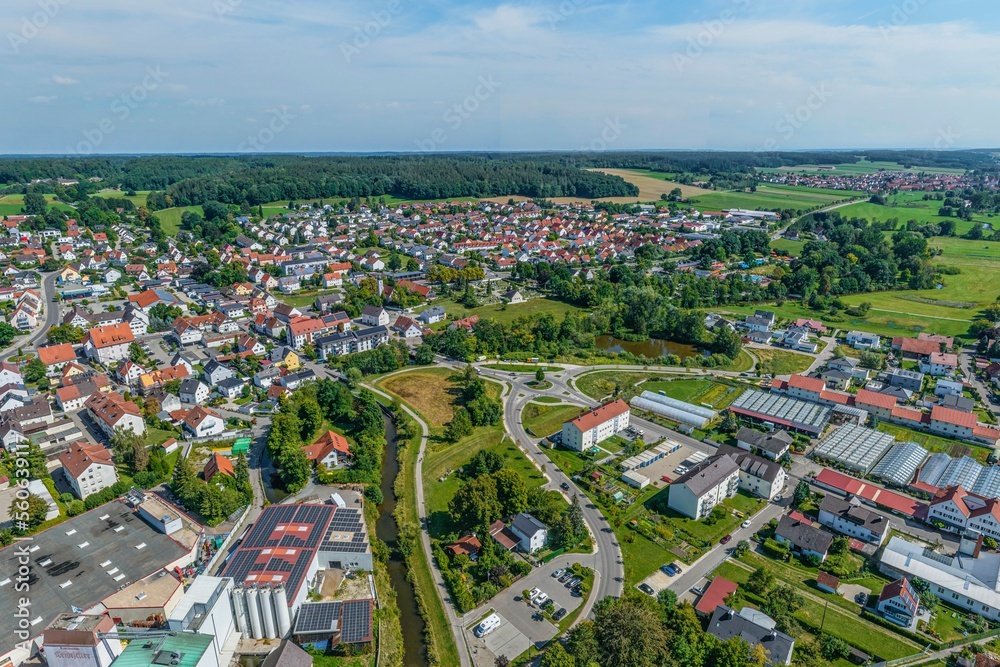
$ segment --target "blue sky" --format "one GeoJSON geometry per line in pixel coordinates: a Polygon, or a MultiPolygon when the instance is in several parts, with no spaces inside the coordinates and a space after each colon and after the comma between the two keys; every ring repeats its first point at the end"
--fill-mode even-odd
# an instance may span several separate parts
{"type": "Polygon", "coordinates": [[[0,4],[0,82],[6,123],[0,153],[403,151],[634,149],[790,149],[880,147],[1000,147],[997,125],[1000,7],[986,0],[867,0],[769,0],[647,1],[564,0],[512,2],[412,0],[6,0],[0,4]]]}

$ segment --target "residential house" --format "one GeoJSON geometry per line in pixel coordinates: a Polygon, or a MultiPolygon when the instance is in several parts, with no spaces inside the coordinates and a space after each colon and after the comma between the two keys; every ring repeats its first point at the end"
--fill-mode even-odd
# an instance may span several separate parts
{"type": "Polygon", "coordinates": [[[398,332],[402,337],[407,339],[414,338],[418,338],[423,334],[423,329],[412,319],[408,317],[402,316],[397,318],[392,328],[398,332]]]}
{"type": "Polygon", "coordinates": [[[562,445],[570,449],[580,452],[585,451],[629,427],[630,421],[630,407],[624,401],[617,399],[593,409],[563,424],[561,433],[562,437],[562,445]]]}
{"type": "Polygon", "coordinates": [[[547,543],[548,529],[543,523],[528,513],[520,513],[514,517],[510,525],[511,532],[518,538],[520,549],[526,553],[533,553],[544,547],[547,543]]]}
{"type": "Polygon", "coordinates": [[[78,442],[70,445],[68,449],[59,455],[59,460],[66,478],[78,498],[83,499],[106,488],[113,486],[118,480],[117,470],[112,459],[112,452],[102,445],[83,442],[78,442]]]}
{"type": "Polygon", "coordinates": [[[952,353],[934,352],[920,360],[920,370],[924,373],[935,377],[946,376],[953,376],[957,370],[958,364],[958,358],[956,354],[952,353]]]}
{"type": "Polygon", "coordinates": [[[787,514],[782,516],[775,531],[775,540],[790,546],[793,551],[804,556],[817,557],[821,562],[825,560],[832,544],[833,536],[799,519],[787,514]]]}
{"type": "Polygon", "coordinates": [[[129,325],[124,323],[114,325],[95,327],[88,332],[84,340],[84,350],[88,358],[96,360],[100,363],[106,365],[127,359],[129,355],[129,346],[135,341],[135,337],[129,325]]]}
{"type": "Polygon", "coordinates": [[[314,464],[322,464],[329,468],[334,468],[346,462],[351,456],[349,444],[345,437],[333,431],[327,431],[312,444],[303,448],[306,455],[314,464]]]}
{"type": "Polygon", "coordinates": [[[213,359],[204,364],[203,370],[203,377],[210,386],[214,387],[224,380],[234,378],[236,374],[231,368],[213,359]]]}
{"type": "Polygon", "coordinates": [[[881,339],[879,335],[858,331],[852,331],[847,334],[847,343],[855,349],[870,350],[877,350],[881,348],[881,339]]]}
{"type": "Polygon", "coordinates": [[[775,461],[763,458],[729,445],[722,445],[718,451],[718,455],[726,455],[733,459],[739,467],[739,488],[752,495],[771,501],[781,492],[785,485],[786,475],[784,468],[775,461]]]}
{"type": "Polygon", "coordinates": [[[741,426],[736,436],[738,448],[757,453],[762,456],[772,460],[777,461],[787,454],[794,439],[792,435],[786,431],[780,430],[764,433],[741,426]]]}
{"type": "Polygon", "coordinates": [[[199,405],[194,408],[186,412],[181,421],[183,428],[194,437],[200,438],[217,435],[225,431],[225,422],[220,414],[208,408],[199,405]]]}
{"type": "Polygon", "coordinates": [[[876,611],[888,620],[901,626],[907,628],[915,624],[920,604],[919,595],[905,576],[883,587],[876,604],[876,611]]]}
{"type": "Polygon", "coordinates": [[[244,388],[247,384],[245,380],[235,377],[229,377],[215,384],[215,390],[223,397],[233,400],[241,397],[244,388]]]}
{"type": "Polygon", "coordinates": [[[708,624],[706,631],[721,641],[737,638],[749,645],[763,647],[768,666],[791,665],[795,639],[790,636],[777,630],[775,621],[761,612],[746,606],[740,613],[725,605],[721,605],[716,608],[708,624]]]}
{"type": "Polygon", "coordinates": [[[51,377],[59,375],[66,364],[76,360],[76,352],[71,344],[67,343],[38,347],[37,352],[39,358],[46,367],[46,376],[51,377]]]}
{"type": "Polygon", "coordinates": [[[116,429],[120,428],[126,431],[131,431],[142,436],[146,431],[145,423],[142,417],[140,408],[134,403],[126,400],[118,393],[95,393],[88,398],[85,405],[93,417],[95,422],[108,438],[113,436],[116,429]]]}
{"type": "Polygon", "coordinates": [[[180,388],[179,396],[182,403],[195,404],[201,404],[208,400],[211,393],[210,387],[196,378],[188,378],[182,381],[180,388]]]}
{"type": "Polygon", "coordinates": [[[820,524],[829,528],[841,534],[876,545],[881,545],[888,533],[890,521],[880,514],[863,507],[860,500],[852,496],[842,498],[833,494],[827,494],[820,505],[818,519],[820,524]]]}
{"type": "Polygon", "coordinates": [[[362,313],[362,323],[369,326],[388,326],[390,322],[390,317],[388,311],[381,307],[373,306],[364,306],[362,313]]]}
{"type": "Polygon", "coordinates": [[[210,482],[218,474],[222,474],[231,478],[235,477],[235,473],[232,462],[225,456],[219,452],[214,452],[207,462],[203,470],[203,476],[206,482],[210,482]]]}
{"type": "Polygon", "coordinates": [[[421,312],[417,318],[426,325],[430,325],[443,320],[446,315],[445,309],[441,306],[433,306],[421,312]]]}

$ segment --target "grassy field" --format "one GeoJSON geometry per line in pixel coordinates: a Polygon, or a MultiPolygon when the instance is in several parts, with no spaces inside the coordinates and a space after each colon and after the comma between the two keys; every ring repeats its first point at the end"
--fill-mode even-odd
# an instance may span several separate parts
{"type": "Polygon", "coordinates": [[[805,242],[803,241],[796,241],[783,238],[779,238],[779,239],[771,241],[770,245],[773,250],[787,252],[789,256],[796,257],[800,255],[805,242]]]}
{"type": "MultiPolygon", "coordinates": [[[[509,324],[519,317],[537,317],[549,314],[553,315],[557,322],[561,322],[567,313],[575,313],[584,312],[579,307],[557,300],[546,298],[534,298],[519,304],[493,304],[470,309],[451,299],[436,300],[433,305],[439,305],[444,307],[449,316],[454,319],[477,315],[482,319],[492,319],[503,324],[509,324]]],[[[432,325],[432,329],[439,330],[447,328],[449,321],[445,320],[432,325]]]]}
{"type": "Polygon", "coordinates": [[[977,446],[945,438],[900,426],[880,422],[877,427],[878,430],[891,435],[898,441],[904,442],[908,441],[915,442],[932,453],[941,452],[946,453],[956,458],[967,455],[985,465],[992,449],[977,446]]]}
{"type": "Polygon", "coordinates": [[[182,214],[187,211],[193,211],[201,215],[205,214],[201,206],[189,206],[187,207],[179,207],[164,209],[153,212],[154,216],[160,220],[162,230],[169,236],[174,236],[180,231],[181,218],[182,214]]]}
{"type": "Polygon", "coordinates": [[[546,437],[560,431],[563,422],[573,419],[580,414],[583,409],[577,406],[565,404],[551,405],[545,405],[533,402],[527,404],[522,412],[521,418],[524,428],[532,434],[538,437],[546,437]]]}
{"type": "Polygon", "coordinates": [[[701,378],[697,379],[679,379],[666,381],[648,382],[643,385],[641,389],[656,392],[662,392],[669,397],[696,405],[706,404],[717,410],[723,409],[737,399],[744,389],[723,383],[701,378]]]}
{"type": "Polygon", "coordinates": [[[662,375],[654,372],[632,371],[599,371],[581,375],[575,379],[575,384],[578,390],[591,398],[600,399],[611,395],[617,386],[625,393],[641,383],[652,378],[657,378],[662,375]]]}
{"type": "MultiPolygon", "coordinates": [[[[22,214],[24,196],[16,194],[0,197],[0,217],[22,214]]],[[[72,214],[76,210],[64,203],[55,201],[55,196],[50,194],[45,194],[44,197],[49,205],[57,209],[72,214]]]]}
{"type": "Polygon", "coordinates": [[[728,192],[715,192],[699,196],[691,201],[700,208],[712,210],[722,210],[735,208],[756,210],[807,209],[828,205],[841,201],[864,196],[862,193],[795,186],[760,184],[755,192],[732,191],[728,192]]]}
{"type": "Polygon", "coordinates": [[[680,188],[683,197],[691,198],[707,194],[712,191],[702,188],[673,182],[667,178],[670,174],[640,170],[618,169],[594,169],[605,174],[619,176],[628,182],[636,185],[639,189],[638,199],[645,201],[659,201],[662,194],[669,194],[674,188],[680,188]]]}
{"type": "Polygon", "coordinates": [[[938,212],[944,202],[940,200],[923,200],[923,192],[903,192],[888,196],[886,205],[863,202],[843,207],[837,211],[846,217],[865,218],[872,221],[883,221],[895,218],[903,225],[912,219],[922,224],[935,224],[949,219],[956,223],[956,234],[961,235],[968,231],[974,223],[982,223],[1000,225],[1000,219],[986,215],[975,214],[971,222],[952,217],[939,216],[938,212]]]}
{"type": "Polygon", "coordinates": [[[119,190],[109,190],[99,191],[96,196],[103,198],[120,198],[127,199],[133,203],[137,208],[146,206],[147,197],[151,192],[146,190],[136,191],[136,194],[132,196],[127,196],[125,191],[119,190]]]}
{"type": "Polygon", "coordinates": [[[805,372],[813,362],[814,358],[798,353],[770,348],[762,349],[753,347],[752,354],[758,358],[757,369],[763,374],[782,375],[805,372]]]}
{"type": "Polygon", "coordinates": [[[806,165],[786,166],[774,169],[764,168],[758,170],[762,172],[793,172],[798,173],[856,175],[875,173],[880,170],[899,172],[946,174],[963,174],[965,170],[959,169],[920,167],[913,167],[906,169],[903,164],[892,162],[859,160],[855,163],[832,165],[806,165]],[[836,170],[820,170],[819,166],[833,166],[836,170]]]}
{"type": "Polygon", "coordinates": [[[171,438],[175,438],[179,437],[177,433],[165,430],[151,428],[147,428],[145,433],[146,443],[147,446],[159,445],[171,438]]]}
{"type": "MultiPolygon", "coordinates": [[[[409,404],[423,416],[432,430],[441,428],[453,418],[453,403],[459,392],[458,387],[449,379],[455,372],[444,368],[427,368],[398,374],[380,380],[378,384],[385,390],[396,395],[409,404]]],[[[491,383],[487,386],[499,386],[491,383]]]]}
{"type": "Polygon", "coordinates": [[[313,290],[300,292],[292,295],[282,295],[278,297],[281,302],[293,307],[300,308],[312,305],[318,296],[322,296],[339,292],[341,290],[333,289],[328,290],[313,290]]]}

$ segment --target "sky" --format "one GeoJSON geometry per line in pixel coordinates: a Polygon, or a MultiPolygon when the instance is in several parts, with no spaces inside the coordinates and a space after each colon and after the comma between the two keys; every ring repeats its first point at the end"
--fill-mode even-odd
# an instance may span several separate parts
{"type": "Polygon", "coordinates": [[[448,151],[696,149],[731,150],[795,150],[829,148],[979,148],[1000,146],[1000,126],[995,119],[1000,100],[1000,4],[992,0],[622,0],[537,0],[494,2],[479,0],[4,0],[0,5],[0,82],[6,131],[0,137],[0,154],[41,154],[448,151]]]}

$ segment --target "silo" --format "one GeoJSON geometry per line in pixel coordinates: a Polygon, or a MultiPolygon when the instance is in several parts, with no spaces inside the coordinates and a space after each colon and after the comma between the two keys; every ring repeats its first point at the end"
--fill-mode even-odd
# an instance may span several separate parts
{"type": "Polygon", "coordinates": [[[290,616],[287,604],[287,596],[285,588],[279,584],[273,591],[273,601],[277,618],[278,634],[279,638],[283,638],[287,637],[291,629],[290,622],[290,616]]]}
{"type": "Polygon", "coordinates": [[[246,609],[245,594],[242,585],[237,585],[232,589],[231,598],[234,609],[234,616],[238,630],[247,638],[250,634],[246,609]]]}
{"type": "Polygon", "coordinates": [[[250,622],[252,638],[257,639],[263,639],[263,628],[258,598],[258,591],[254,585],[246,590],[246,600],[250,622]]]}
{"type": "Polygon", "coordinates": [[[273,639],[277,638],[275,616],[272,601],[272,596],[270,588],[266,586],[259,590],[259,600],[263,620],[265,637],[269,639],[273,639]]]}

